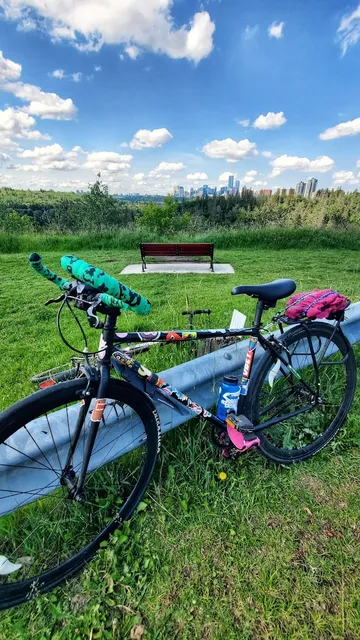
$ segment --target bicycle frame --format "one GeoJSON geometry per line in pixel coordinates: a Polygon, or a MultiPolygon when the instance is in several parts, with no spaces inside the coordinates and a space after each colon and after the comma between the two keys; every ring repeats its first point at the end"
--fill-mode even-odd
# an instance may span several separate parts
{"type": "MultiPolygon", "coordinates": [[[[71,483],[71,460],[80,434],[85,413],[89,409],[90,401],[84,396],[72,445],[70,449],[64,473],[64,483],[68,485],[75,498],[81,499],[83,485],[93,447],[102,417],[102,412],[105,405],[106,389],[109,380],[111,366],[123,378],[132,385],[180,413],[187,409],[196,417],[202,417],[216,427],[226,430],[227,424],[183,393],[168,383],[132,357],[131,355],[121,348],[121,344],[131,343],[186,342],[223,337],[249,337],[249,343],[240,384],[240,394],[237,414],[244,414],[255,352],[259,342],[264,349],[270,349],[297,380],[301,381],[316,398],[316,391],[303,381],[300,375],[284,357],[271,335],[269,340],[260,333],[261,317],[264,305],[261,301],[257,304],[254,322],[252,328],[234,329],[221,329],[190,331],[125,332],[120,334],[116,330],[117,312],[107,315],[99,347],[102,351],[99,357],[100,381],[97,394],[97,399],[92,414],[82,467],[75,488],[71,483]]],[[[313,408],[313,403],[307,406],[284,415],[273,418],[256,426],[248,422],[243,432],[238,431],[243,451],[259,443],[256,432],[260,431],[313,408]]],[[[89,384],[91,384],[91,377],[88,372],[89,384]]]]}

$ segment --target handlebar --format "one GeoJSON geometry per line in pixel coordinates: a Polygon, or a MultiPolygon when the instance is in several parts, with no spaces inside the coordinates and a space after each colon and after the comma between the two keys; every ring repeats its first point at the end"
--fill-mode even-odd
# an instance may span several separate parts
{"type": "MultiPolygon", "coordinates": [[[[101,270],[71,255],[65,255],[61,260],[62,267],[72,275],[77,280],[93,288],[95,292],[100,293],[99,299],[106,307],[125,310],[130,309],[136,314],[143,315],[149,313],[151,306],[149,300],[132,290],[101,270]]],[[[54,282],[62,291],[69,291],[74,287],[74,283],[66,280],[57,275],[42,264],[42,260],[40,255],[36,253],[32,253],[29,258],[30,264],[35,271],[50,281],[54,282]]]]}

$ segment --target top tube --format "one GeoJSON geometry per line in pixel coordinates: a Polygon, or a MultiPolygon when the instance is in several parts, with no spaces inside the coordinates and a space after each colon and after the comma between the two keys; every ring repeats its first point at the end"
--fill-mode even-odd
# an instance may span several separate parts
{"type": "Polygon", "coordinates": [[[253,328],[246,328],[242,329],[226,329],[190,330],[177,330],[159,331],[137,332],[116,332],[114,336],[114,344],[124,343],[159,342],[175,342],[199,340],[203,340],[213,338],[221,338],[236,337],[256,335],[258,334],[257,330],[253,328]]]}

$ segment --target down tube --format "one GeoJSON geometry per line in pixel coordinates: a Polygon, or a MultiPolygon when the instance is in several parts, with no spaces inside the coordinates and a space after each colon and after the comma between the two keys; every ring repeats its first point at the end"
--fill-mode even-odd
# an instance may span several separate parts
{"type": "Polygon", "coordinates": [[[164,380],[134,359],[128,354],[122,351],[114,351],[112,359],[115,369],[122,373],[116,365],[123,365],[124,369],[128,369],[139,378],[153,386],[160,391],[186,407],[198,417],[202,417],[217,423],[224,424],[219,419],[206,409],[191,400],[188,396],[169,384],[164,380]]]}

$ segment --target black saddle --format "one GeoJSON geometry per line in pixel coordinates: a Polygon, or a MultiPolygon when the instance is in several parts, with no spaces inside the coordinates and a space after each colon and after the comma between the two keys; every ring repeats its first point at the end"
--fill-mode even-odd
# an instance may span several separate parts
{"type": "Polygon", "coordinates": [[[267,284],[257,285],[242,285],[235,287],[232,291],[232,295],[245,294],[254,298],[267,302],[272,302],[272,303],[291,295],[296,290],[296,282],[290,279],[279,279],[267,284]]]}

